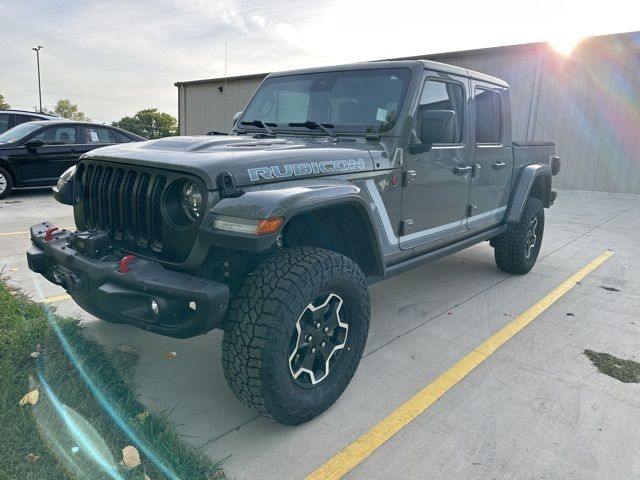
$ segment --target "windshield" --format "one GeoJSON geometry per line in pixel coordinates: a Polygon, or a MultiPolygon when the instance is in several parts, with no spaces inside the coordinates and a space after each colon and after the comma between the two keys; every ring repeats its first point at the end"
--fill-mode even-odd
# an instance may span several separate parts
{"type": "Polygon", "coordinates": [[[13,143],[19,141],[23,139],[30,134],[41,128],[41,125],[30,123],[23,123],[1,134],[0,135],[0,143],[13,143]]]}
{"type": "Polygon", "coordinates": [[[259,121],[276,125],[273,130],[291,129],[290,123],[303,123],[309,121],[330,125],[332,130],[337,133],[381,133],[390,130],[395,124],[405,96],[412,72],[404,67],[394,69],[373,69],[349,71],[324,72],[267,78],[262,84],[243,113],[241,121],[250,122],[259,121]]]}

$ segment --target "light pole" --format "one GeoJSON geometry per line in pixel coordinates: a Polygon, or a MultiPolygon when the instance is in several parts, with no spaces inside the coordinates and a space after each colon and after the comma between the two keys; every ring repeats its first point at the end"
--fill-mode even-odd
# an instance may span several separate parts
{"type": "Polygon", "coordinates": [[[40,72],[39,55],[39,51],[44,47],[42,46],[38,46],[31,49],[36,52],[37,60],[38,83],[39,97],[39,110],[41,114],[42,112],[42,104],[41,83],[40,72]]]}

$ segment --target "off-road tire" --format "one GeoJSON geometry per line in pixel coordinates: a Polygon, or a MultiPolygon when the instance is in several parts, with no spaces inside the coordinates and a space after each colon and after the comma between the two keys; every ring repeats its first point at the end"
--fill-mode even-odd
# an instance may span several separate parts
{"type": "Polygon", "coordinates": [[[332,405],[347,387],[359,364],[368,334],[370,310],[368,290],[364,274],[353,261],[342,255],[318,248],[286,248],[260,262],[252,273],[246,279],[232,303],[226,319],[223,342],[222,361],[226,380],[231,389],[240,400],[257,409],[260,414],[283,424],[296,425],[312,419],[332,405]],[[348,318],[349,327],[344,346],[324,379],[315,385],[304,388],[297,383],[290,368],[291,339],[297,332],[296,325],[304,311],[317,298],[332,293],[343,299],[344,318],[348,318]]]}
{"type": "Polygon", "coordinates": [[[505,272],[515,274],[526,274],[531,270],[537,260],[543,236],[545,215],[542,203],[538,198],[528,197],[520,221],[516,224],[509,225],[507,231],[493,239],[494,255],[498,268],[505,272]],[[528,246],[527,242],[534,217],[537,221],[534,229],[536,236],[535,244],[527,257],[528,246]]]}
{"type": "Polygon", "coordinates": [[[9,196],[12,191],[13,187],[13,180],[10,173],[5,170],[5,169],[0,167],[0,177],[2,177],[6,183],[4,190],[0,194],[0,199],[3,199],[9,196]]]}

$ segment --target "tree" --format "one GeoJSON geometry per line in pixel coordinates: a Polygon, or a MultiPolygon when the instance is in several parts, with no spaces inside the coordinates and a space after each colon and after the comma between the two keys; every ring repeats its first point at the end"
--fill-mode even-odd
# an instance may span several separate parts
{"type": "Polygon", "coordinates": [[[68,99],[60,99],[52,110],[49,110],[53,113],[62,117],[70,120],[81,121],[90,121],[90,119],[84,112],[80,111],[78,105],[74,104],[68,99]]]}
{"type": "Polygon", "coordinates": [[[135,133],[149,139],[153,139],[177,135],[177,119],[168,113],[159,112],[157,108],[150,108],[139,111],[131,117],[127,116],[118,121],[112,123],[113,126],[135,133]]]}
{"type": "Polygon", "coordinates": [[[11,108],[9,104],[5,101],[4,97],[1,93],[0,95],[0,110],[9,109],[11,108]]]}

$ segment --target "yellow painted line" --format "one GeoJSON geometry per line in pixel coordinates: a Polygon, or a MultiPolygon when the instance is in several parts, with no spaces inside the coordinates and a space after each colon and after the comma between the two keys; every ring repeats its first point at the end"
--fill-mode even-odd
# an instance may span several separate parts
{"type": "Polygon", "coordinates": [[[327,462],[308,476],[306,480],[323,480],[340,479],[367,458],[378,448],[423,412],[506,342],[567,293],[579,282],[613,255],[614,251],[606,251],[570,277],[547,295],[463,358],[367,432],[339,452],[327,462]]]}
{"type": "Polygon", "coordinates": [[[35,300],[35,303],[40,303],[47,304],[64,301],[69,300],[73,297],[67,294],[60,294],[62,295],[53,296],[38,300],[35,300]]]}
{"type": "Polygon", "coordinates": [[[27,235],[30,233],[27,231],[19,231],[17,232],[10,232],[0,233],[0,237],[8,236],[21,235],[27,235]]]}

